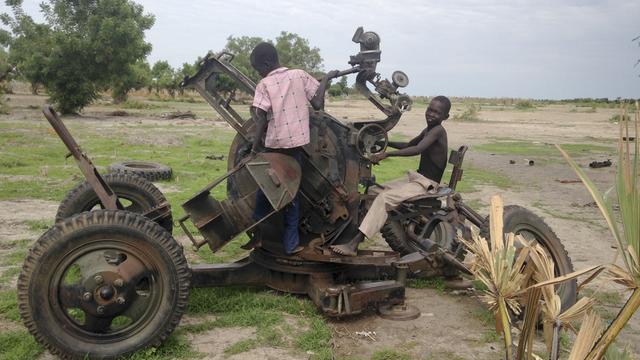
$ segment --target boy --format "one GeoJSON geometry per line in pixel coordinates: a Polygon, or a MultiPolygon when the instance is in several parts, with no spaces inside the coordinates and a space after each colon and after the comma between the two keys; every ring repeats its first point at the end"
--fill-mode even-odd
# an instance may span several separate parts
{"type": "Polygon", "coordinates": [[[427,126],[418,136],[407,143],[401,142],[389,142],[389,146],[400,150],[379,153],[372,155],[370,161],[375,164],[388,157],[395,156],[414,156],[420,154],[420,163],[417,172],[413,171],[408,172],[407,178],[399,179],[385,185],[383,190],[376,196],[359,228],[360,232],[351,240],[344,244],[330,246],[334,252],[341,255],[352,256],[357,255],[357,246],[365,237],[372,238],[386,222],[387,216],[387,211],[396,207],[403,201],[436,190],[446,167],[448,148],[446,131],[441,123],[448,118],[451,105],[450,100],[444,96],[438,96],[433,98],[425,113],[427,126]]]}
{"type": "MultiPolygon", "coordinates": [[[[263,42],[257,45],[252,52],[250,57],[251,65],[264,78],[257,84],[253,102],[255,110],[256,131],[253,140],[252,152],[256,152],[262,148],[261,143],[266,130],[264,144],[265,150],[279,152],[291,156],[301,163],[302,147],[310,142],[309,113],[307,104],[311,103],[314,109],[319,110],[324,107],[324,95],[329,79],[336,76],[337,71],[331,71],[324,77],[320,83],[305,71],[297,69],[290,69],[280,66],[276,49],[272,44],[263,42]]],[[[283,238],[284,251],[288,255],[298,253],[304,248],[299,245],[298,223],[299,219],[299,200],[297,196],[284,210],[284,218],[285,228],[283,238]]],[[[256,221],[264,217],[271,211],[271,207],[263,193],[259,189],[256,200],[256,207],[253,217],[256,221]]]]}

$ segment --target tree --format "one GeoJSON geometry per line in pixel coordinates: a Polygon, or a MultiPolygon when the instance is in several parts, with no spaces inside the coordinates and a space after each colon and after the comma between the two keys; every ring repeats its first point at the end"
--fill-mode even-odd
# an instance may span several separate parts
{"type": "Polygon", "coordinates": [[[234,58],[232,64],[251,79],[256,82],[260,79],[260,75],[252,68],[250,61],[250,55],[254,47],[265,40],[259,37],[250,37],[246,36],[238,37],[229,36],[227,39],[227,43],[224,49],[224,51],[234,54],[234,58]]]}
{"type": "Polygon", "coordinates": [[[3,24],[9,27],[14,36],[13,38],[8,31],[2,44],[10,49],[8,59],[9,63],[15,65],[20,78],[30,83],[31,87],[32,93],[37,94],[38,87],[44,83],[47,68],[46,63],[51,54],[53,38],[50,29],[48,25],[35,23],[32,18],[24,13],[21,7],[21,1],[6,1],[7,5],[11,6],[14,17],[2,13],[2,20],[3,24]]]}
{"type": "Polygon", "coordinates": [[[46,20],[46,24],[37,24],[21,10],[21,0],[6,0],[7,5],[12,6],[13,18],[5,14],[3,21],[9,20],[14,37],[10,47],[10,53],[16,52],[15,58],[19,69],[31,81],[42,81],[51,98],[63,113],[77,112],[97,98],[99,92],[111,87],[118,101],[126,98],[126,93],[133,87],[137,86],[136,64],[144,59],[151,50],[151,45],[144,41],[144,32],[154,24],[154,16],[143,13],[143,7],[128,0],[79,0],[75,1],[51,0],[40,5],[46,20]],[[25,69],[36,68],[41,79],[31,75],[25,69]]]}
{"type": "MultiPolygon", "coordinates": [[[[289,33],[283,30],[275,40],[265,40],[260,37],[251,37],[245,36],[239,37],[229,36],[224,51],[231,53],[235,55],[232,64],[255,82],[259,81],[261,77],[252,67],[250,61],[250,55],[254,47],[260,43],[265,41],[274,44],[278,52],[280,64],[287,67],[302,69],[314,75],[318,75],[322,68],[322,61],[319,48],[315,47],[311,48],[308,40],[294,33],[289,33]]],[[[220,77],[219,83],[225,81],[224,77],[220,77]]],[[[234,86],[229,92],[235,90],[234,86]]],[[[228,88],[228,83],[224,85],[228,88]]]]}
{"type": "Polygon", "coordinates": [[[12,68],[8,61],[8,55],[4,49],[4,48],[0,47],[0,114],[4,114],[8,113],[8,107],[7,107],[3,96],[6,91],[6,84],[9,79],[10,81],[11,72],[12,68]]]}
{"type": "Polygon", "coordinates": [[[279,55],[280,63],[284,66],[302,69],[311,74],[318,74],[322,69],[322,58],[320,55],[320,49],[316,47],[311,48],[308,40],[294,33],[289,33],[283,30],[275,40],[275,46],[279,55]]]}
{"type": "Polygon", "coordinates": [[[339,82],[330,86],[328,90],[329,95],[332,96],[337,96],[346,95],[349,93],[350,89],[348,86],[347,82],[347,78],[346,76],[342,76],[339,82]]]}
{"type": "Polygon", "coordinates": [[[179,82],[177,74],[167,61],[157,61],[153,66],[151,70],[152,81],[154,89],[157,95],[161,89],[167,91],[173,98],[175,95],[175,91],[177,90],[179,82]]]}
{"type": "Polygon", "coordinates": [[[136,90],[151,86],[151,69],[147,61],[140,60],[133,65],[129,65],[128,71],[123,72],[122,76],[113,80],[111,83],[112,96],[115,103],[120,103],[126,101],[128,92],[132,89],[136,90]]]}

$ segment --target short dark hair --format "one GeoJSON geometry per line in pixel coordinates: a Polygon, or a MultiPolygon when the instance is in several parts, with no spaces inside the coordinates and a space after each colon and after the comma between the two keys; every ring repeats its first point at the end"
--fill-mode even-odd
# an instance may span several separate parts
{"type": "Polygon", "coordinates": [[[277,64],[279,61],[277,51],[275,47],[271,44],[266,42],[262,42],[257,45],[253,50],[251,54],[251,58],[257,63],[262,63],[277,64]]]}
{"type": "Polygon", "coordinates": [[[440,102],[445,105],[446,111],[447,115],[448,114],[451,108],[451,103],[449,99],[445,96],[440,95],[433,98],[432,101],[436,101],[440,102]]]}

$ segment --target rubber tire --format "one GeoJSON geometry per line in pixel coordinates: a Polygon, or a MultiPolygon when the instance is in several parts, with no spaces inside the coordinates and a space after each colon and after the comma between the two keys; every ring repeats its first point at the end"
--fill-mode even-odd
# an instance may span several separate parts
{"type": "Polygon", "coordinates": [[[27,255],[18,280],[18,309],[25,325],[36,340],[53,354],[65,359],[83,359],[88,358],[113,359],[152,346],[157,347],[169,336],[178,324],[187,307],[189,294],[191,273],[181,247],[170,234],[157,224],[137,214],[119,210],[99,210],[80,214],[56,225],[38,239],[27,255]],[[132,330],[133,336],[127,332],[118,339],[104,339],[92,342],[72,334],[70,329],[55,321],[55,311],[51,305],[50,290],[52,275],[56,272],[56,268],[65,258],[65,254],[89,243],[115,239],[122,236],[131,241],[128,245],[140,248],[140,254],[146,254],[148,262],[152,258],[157,268],[165,270],[162,277],[159,272],[157,278],[161,280],[161,300],[157,305],[154,313],[143,327],[132,330]]]}
{"type": "MultiPolygon", "coordinates": [[[[503,214],[503,232],[508,233],[528,228],[537,232],[538,242],[547,250],[555,264],[556,276],[570,273],[574,271],[573,265],[568,253],[558,237],[549,226],[545,223],[543,219],[531,211],[523,207],[515,205],[509,205],[504,207],[503,214]]],[[[576,302],[577,296],[577,284],[576,280],[571,280],[558,285],[558,291],[561,299],[563,312],[576,302]]],[[[489,239],[489,216],[485,220],[485,225],[480,232],[480,236],[489,239]]]]}
{"type": "Polygon", "coordinates": [[[108,167],[108,171],[114,173],[119,172],[138,175],[150,181],[167,180],[171,179],[172,175],[172,169],[168,166],[155,162],[131,160],[117,162],[112,164],[108,167]]]}
{"type": "Polygon", "coordinates": [[[417,251],[422,250],[419,246],[415,244],[413,240],[407,235],[403,225],[398,220],[388,220],[381,229],[382,236],[392,250],[398,252],[403,256],[417,251]]]}
{"type": "Polygon", "coordinates": [[[403,256],[417,251],[417,246],[411,245],[411,241],[406,233],[404,228],[400,222],[396,220],[388,220],[384,225],[381,230],[382,236],[392,250],[398,252],[403,256]]]}
{"type": "MultiPolygon", "coordinates": [[[[126,199],[137,204],[140,209],[140,213],[155,207],[162,203],[167,201],[159,189],[151,182],[134,174],[118,173],[112,173],[104,176],[103,179],[116,194],[119,198],[126,199]]],[[[89,183],[84,181],[69,191],[59,206],[55,219],[55,223],[59,223],[72,216],[93,209],[95,206],[100,204],[99,198],[89,183]]],[[[159,224],[170,233],[172,233],[173,225],[173,220],[171,215],[159,220],[159,224]]]]}

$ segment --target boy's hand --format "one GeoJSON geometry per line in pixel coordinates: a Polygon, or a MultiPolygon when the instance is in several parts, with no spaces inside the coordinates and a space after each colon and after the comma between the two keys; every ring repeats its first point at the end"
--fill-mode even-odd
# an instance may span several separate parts
{"type": "Polygon", "coordinates": [[[329,79],[331,79],[336,78],[339,73],[339,71],[337,70],[332,70],[326,74],[326,78],[329,79]]]}
{"type": "Polygon", "coordinates": [[[382,153],[373,154],[369,156],[369,160],[374,164],[379,164],[380,161],[388,157],[387,153],[386,152],[382,152],[382,153]]]}

